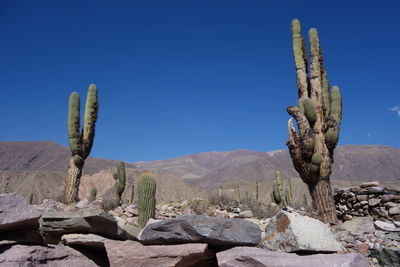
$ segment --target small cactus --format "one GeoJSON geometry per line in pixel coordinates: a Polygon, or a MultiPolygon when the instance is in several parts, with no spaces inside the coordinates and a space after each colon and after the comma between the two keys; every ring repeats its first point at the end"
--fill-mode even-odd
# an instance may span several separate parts
{"type": "Polygon", "coordinates": [[[150,218],[154,218],[155,214],[155,208],[156,202],[155,198],[156,190],[156,183],[153,172],[144,172],[141,176],[139,182],[139,215],[138,220],[140,228],[144,228],[147,222],[150,218]]]}
{"type": "Polygon", "coordinates": [[[273,183],[273,186],[272,199],[274,203],[282,207],[285,206],[285,201],[284,197],[283,184],[280,170],[276,170],[275,175],[275,179],[273,183]]]}
{"type": "Polygon", "coordinates": [[[223,188],[221,184],[218,190],[218,196],[221,197],[222,197],[223,193],[223,188]]]}
{"type": "Polygon", "coordinates": [[[241,203],[239,202],[241,201],[239,188],[236,188],[235,193],[235,200],[237,203],[241,203]]]}
{"type": "Polygon", "coordinates": [[[307,208],[308,207],[308,203],[306,193],[303,193],[303,202],[304,208],[307,208]]]}
{"type": "Polygon", "coordinates": [[[117,173],[114,174],[113,177],[116,181],[116,190],[115,194],[116,200],[116,202],[119,206],[121,203],[121,197],[125,189],[126,181],[125,166],[124,162],[119,162],[117,170],[117,173]]]}
{"type": "Polygon", "coordinates": [[[259,194],[258,181],[255,182],[255,183],[253,195],[253,201],[258,202],[259,198],[259,194]]]}
{"type": "Polygon", "coordinates": [[[292,204],[292,188],[290,178],[288,181],[287,187],[285,189],[285,201],[287,205],[291,206],[292,204]]]}
{"type": "Polygon", "coordinates": [[[134,181],[132,181],[131,190],[130,196],[129,198],[129,202],[127,203],[132,204],[133,204],[134,200],[134,181]]]}
{"type": "Polygon", "coordinates": [[[89,202],[94,202],[92,201],[96,200],[97,194],[97,188],[95,187],[94,186],[91,190],[88,198],[89,202]]]}
{"type": "Polygon", "coordinates": [[[32,191],[29,195],[28,202],[29,204],[33,204],[33,195],[32,191]]]}

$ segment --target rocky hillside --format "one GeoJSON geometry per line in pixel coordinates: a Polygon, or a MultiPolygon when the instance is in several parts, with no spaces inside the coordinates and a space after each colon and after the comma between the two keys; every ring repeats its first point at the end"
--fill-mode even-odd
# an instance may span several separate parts
{"type": "MultiPolygon", "coordinates": [[[[66,171],[71,155],[69,148],[60,145],[52,141],[37,141],[33,142],[27,141],[20,141],[16,142],[0,142],[0,171],[66,171]]],[[[84,174],[93,174],[107,168],[111,168],[117,165],[118,161],[106,159],[89,157],[85,162],[85,165],[83,171],[84,174]]],[[[136,167],[132,164],[128,164],[127,167],[136,167]]]]}
{"type": "MultiPolygon", "coordinates": [[[[287,150],[282,150],[270,152],[259,152],[244,150],[238,150],[230,152],[210,152],[191,155],[160,161],[136,163],[137,167],[152,170],[163,173],[169,173],[179,177],[203,189],[211,189],[223,184],[242,181],[252,184],[255,180],[262,181],[272,181],[274,178],[274,171],[279,168],[285,177],[295,178],[299,177],[294,169],[289,154],[287,150]]],[[[400,165],[400,149],[386,146],[372,145],[364,146],[346,145],[337,148],[335,152],[335,162],[333,168],[332,180],[343,180],[352,182],[376,180],[383,182],[400,182],[400,169],[396,167],[400,165]]]]}

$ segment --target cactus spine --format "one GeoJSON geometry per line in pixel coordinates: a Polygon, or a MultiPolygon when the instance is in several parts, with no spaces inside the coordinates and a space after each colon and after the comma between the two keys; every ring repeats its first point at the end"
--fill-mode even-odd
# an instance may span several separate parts
{"type": "Polygon", "coordinates": [[[139,182],[139,213],[138,220],[140,228],[144,228],[147,222],[150,218],[154,218],[155,214],[155,206],[156,202],[155,198],[156,190],[156,182],[153,173],[149,172],[144,172],[141,176],[139,182]]]}
{"type": "Polygon", "coordinates": [[[295,62],[298,92],[298,106],[291,106],[287,108],[288,113],[297,121],[298,131],[294,128],[292,118],[288,123],[289,139],[287,143],[294,167],[299,174],[303,182],[307,184],[310,194],[318,212],[321,220],[326,223],[337,223],[330,182],[331,168],[333,161],[334,149],[338,141],[341,120],[342,118],[342,98],[339,88],[335,86],[331,88],[327,77],[327,73],[324,67],[322,53],[317,30],[313,28],[309,30],[310,53],[310,65],[308,65],[305,42],[301,34],[301,26],[298,20],[294,19],[291,26],[292,30],[294,60],[295,62]]]}
{"type": "Polygon", "coordinates": [[[92,201],[96,200],[97,194],[97,188],[95,187],[93,187],[90,191],[89,197],[88,198],[89,202],[94,202],[92,201]]]}
{"type": "Polygon", "coordinates": [[[98,107],[97,87],[92,83],[88,90],[84,115],[84,121],[83,128],[81,131],[80,118],[80,97],[78,93],[74,92],[70,95],[68,111],[68,130],[69,144],[72,156],[68,168],[64,196],[66,203],[71,203],[78,200],[78,193],[81,175],[85,160],[89,155],[92,148],[95,132],[95,124],[97,119],[98,107]]]}
{"type": "Polygon", "coordinates": [[[114,174],[113,177],[116,181],[116,189],[115,196],[116,202],[119,206],[121,203],[121,197],[125,189],[126,181],[126,177],[125,166],[124,162],[119,162],[117,170],[117,173],[114,174]]]}
{"type": "Polygon", "coordinates": [[[286,205],[287,205],[291,206],[292,204],[292,188],[290,179],[289,178],[288,183],[285,189],[285,199],[286,205]]]}
{"type": "Polygon", "coordinates": [[[273,202],[278,205],[282,207],[285,206],[284,193],[283,189],[283,185],[282,178],[280,170],[276,170],[275,175],[275,179],[273,183],[273,189],[271,197],[273,202]]]}
{"type": "Polygon", "coordinates": [[[253,201],[258,202],[259,198],[259,194],[258,181],[255,182],[255,183],[253,195],[253,201]]]}

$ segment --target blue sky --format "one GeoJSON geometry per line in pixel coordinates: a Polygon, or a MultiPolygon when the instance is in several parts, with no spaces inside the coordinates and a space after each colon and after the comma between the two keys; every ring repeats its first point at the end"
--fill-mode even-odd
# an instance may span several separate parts
{"type": "Polygon", "coordinates": [[[400,1],[332,1],[321,3],[321,1],[151,1],[14,1],[2,0],[0,4],[0,49],[1,123],[0,140],[7,141],[27,140],[53,140],[64,145],[68,144],[66,128],[68,96],[73,91],[79,92],[84,101],[88,85],[93,82],[98,86],[100,107],[92,156],[132,161],[164,159],[198,152],[232,150],[241,148],[263,151],[283,149],[287,138],[287,106],[296,104],[297,91],[291,44],[290,22],[294,18],[299,18],[302,23],[304,37],[310,27],[316,27],[319,31],[326,66],[331,84],[341,86],[344,104],[340,144],[379,144],[400,147],[400,52],[400,1]]]}

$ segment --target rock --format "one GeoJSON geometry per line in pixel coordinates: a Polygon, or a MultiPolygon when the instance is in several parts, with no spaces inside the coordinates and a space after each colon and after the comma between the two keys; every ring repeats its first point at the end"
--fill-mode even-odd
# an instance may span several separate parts
{"type": "Polygon", "coordinates": [[[356,195],[357,200],[360,201],[367,201],[368,197],[367,195],[356,195]]]}
{"type": "Polygon", "coordinates": [[[251,211],[243,211],[239,213],[239,218],[249,218],[253,217],[253,212],[251,211]]]}
{"type": "Polygon", "coordinates": [[[369,206],[373,207],[378,205],[380,203],[380,199],[374,198],[370,199],[368,201],[369,206]]]}
{"type": "Polygon", "coordinates": [[[348,214],[344,214],[342,217],[342,218],[344,221],[348,221],[353,219],[353,216],[348,214]]]}
{"type": "Polygon", "coordinates": [[[98,234],[112,239],[125,240],[130,239],[135,240],[137,239],[118,226],[116,221],[113,217],[102,210],[91,208],[93,209],[85,209],[72,212],[54,212],[52,211],[44,212],[40,220],[40,230],[42,231],[47,243],[56,243],[60,240],[62,235],[72,233],[89,233],[98,234]]]}
{"type": "Polygon", "coordinates": [[[158,266],[203,266],[211,266],[204,263],[208,261],[213,259],[214,255],[207,248],[207,244],[186,244],[178,245],[156,246],[144,246],[138,242],[134,241],[109,241],[104,243],[109,258],[110,266],[133,266],[137,267],[158,266]]]}
{"type": "Polygon", "coordinates": [[[2,233],[0,233],[0,243],[1,241],[0,247],[4,245],[11,244],[35,244],[44,245],[45,243],[42,236],[40,234],[37,230],[38,229],[29,229],[25,230],[15,230],[2,233]]]}
{"type": "Polygon", "coordinates": [[[34,246],[14,245],[0,254],[0,266],[69,266],[92,267],[97,265],[78,251],[69,247],[61,245],[34,246]]]}
{"type": "Polygon", "coordinates": [[[99,250],[104,249],[104,244],[105,242],[111,240],[101,236],[93,234],[66,234],[61,237],[61,241],[65,244],[71,246],[69,245],[74,245],[81,246],[94,249],[98,249],[99,250]]]}
{"type": "Polygon", "coordinates": [[[373,218],[371,217],[356,217],[353,219],[345,222],[340,226],[344,229],[353,233],[363,234],[364,233],[373,233],[375,229],[374,227],[373,218]]]}
{"type": "Polygon", "coordinates": [[[371,182],[365,182],[360,184],[361,189],[362,188],[373,187],[379,186],[379,182],[375,181],[371,182]]]}
{"type": "Polygon", "coordinates": [[[242,212],[241,211],[241,209],[237,207],[233,209],[233,212],[238,213],[242,212]]]}
{"type": "Polygon", "coordinates": [[[64,204],[51,199],[43,199],[42,203],[38,205],[36,205],[36,208],[39,210],[48,210],[63,211],[67,210],[69,208],[64,204]]]}
{"type": "Polygon", "coordinates": [[[396,249],[385,247],[378,252],[373,254],[379,261],[379,263],[385,266],[398,267],[400,266],[400,249],[398,248],[396,249]]]}
{"type": "Polygon", "coordinates": [[[303,216],[297,213],[290,213],[282,211],[272,218],[266,228],[265,233],[266,235],[260,243],[260,247],[274,251],[282,251],[286,252],[299,251],[326,252],[335,252],[342,251],[342,248],[331,231],[329,227],[320,221],[307,216],[303,216]]]}
{"type": "Polygon", "coordinates": [[[369,245],[365,243],[360,243],[356,245],[357,254],[358,253],[363,254],[367,254],[369,250],[369,245]]]}
{"type": "Polygon", "coordinates": [[[375,186],[367,188],[368,192],[368,193],[372,194],[377,193],[381,193],[385,191],[385,188],[381,186],[375,186]]]}
{"type": "Polygon", "coordinates": [[[400,213],[400,206],[398,206],[390,208],[388,212],[389,212],[390,215],[399,215],[400,213]]]}
{"type": "Polygon", "coordinates": [[[383,195],[381,199],[381,202],[385,203],[383,202],[396,201],[400,201],[400,195],[383,195]]]}
{"type": "Polygon", "coordinates": [[[394,227],[400,228],[400,221],[393,221],[393,224],[396,226],[394,227]]]}
{"type": "Polygon", "coordinates": [[[400,193],[400,186],[392,184],[384,186],[386,187],[386,190],[393,192],[395,192],[400,193]]]}
{"type": "Polygon", "coordinates": [[[147,225],[142,231],[140,235],[140,239],[143,244],[159,244],[157,245],[168,244],[195,243],[206,243],[210,245],[217,246],[254,245],[258,245],[261,234],[259,227],[255,224],[249,221],[240,219],[220,218],[201,215],[187,215],[176,218],[170,219],[147,225]]]}
{"type": "Polygon", "coordinates": [[[391,223],[385,222],[378,220],[377,219],[374,223],[375,227],[378,229],[386,231],[391,231],[395,232],[400,231],[400,229],[395,227],[395,225],[391,223]]]}
{"type": "Polygon", "coordinates": [[[89,201],[88,198],[85,198],[81,200],[75,205],[76,208],[81,209],[85,208],[89,205],[89,201]]]}
{"type": "Polygon", "coordinates": [[[29,205],[27,201],[20,196],[15,194],[0,194],[0,233],[5,232],[19,230],[33,229],[37,229],[39,226],[38,220],[41,215],[41,212],[31,205],[29,205]]]}
{"type": "Polygon", "coordinates": [[[252,266],[261,267],[295,267],[299,266],[310,267],[330,266],[353,267],[363,267],[368,266],[368,262],[362,255],[354,253],[344,254],[322,254],[302,256],[292,253],[273,252],[258,248],[246,247],[237,247],[217,253],[218,266],[223,267],[248,267],[252,266]]]}
{"type": "Polygon", "coordinates": [[[364,200],[359,203],[363,206],[368,205],[368,201],[365,200],[364,202],[364,200]]]}

